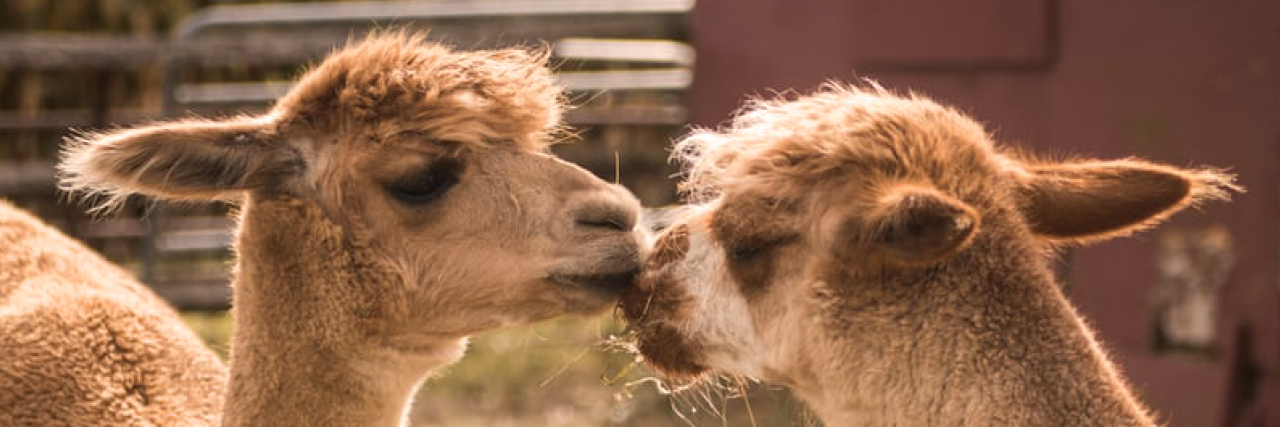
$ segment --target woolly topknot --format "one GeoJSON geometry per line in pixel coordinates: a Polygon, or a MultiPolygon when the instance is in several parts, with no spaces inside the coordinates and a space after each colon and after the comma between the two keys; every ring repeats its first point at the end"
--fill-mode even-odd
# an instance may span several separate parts
{"type": "Polygon", "coordinates": [[[562,91],[555,83],[547,64],[548,54],[545,49],[532,50],[514,49],[479,51],[456,51],[446,46],[425,41],[425,33],[394,30],[375,33],[336,51],[302,77],[294,89],[278,102],[274,114],[286,123],[299,122],[327,131],[346,132],[375,123],[395,123],[397,132],[420,132],[446,138],[451,134],[465,135],[460,142],[514,143],[521,148],[542,149],[549,145],[550,135],[559,130],[563,107],[562,91]]]}
{"type": "Polygon", "coordinates": [[[672,155],[673,161],[682,165],[685,172],[680,188],[690,202],[699,203],[715,199],[730,186],[760,184],[774,186],[820,177],[851,164],[911,161],[912,151],[931,146],[949,151],[958,149],[952,143],[957,137],[972,141],[977,154],[990,151],[992,147],[982,126],[963,114],[918,95],[898,96],[870,81],[860,85],[828,83],[814,94],[750,100],[725,127],[719,130],[697,129],[677,143],[672,155]]]}

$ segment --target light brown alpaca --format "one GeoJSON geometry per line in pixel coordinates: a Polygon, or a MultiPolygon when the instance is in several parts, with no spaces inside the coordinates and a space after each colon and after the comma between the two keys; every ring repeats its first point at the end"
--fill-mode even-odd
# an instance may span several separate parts
{"type": "Polygon", "coordinates": [[[594,313],[608,307],[639,270],[640,236],[633,230],[639,207],[632,195],[546,153],[550,134],[559,124],[561,99],[541,56],[518,50],[457,52],[402,33],[383,33],[336,52],[312,70],[266,115],[217,121],[180,121],[86,137],[68,149],[62,166],[65,186],[115,197],[138,192],[169,199],[200,200],[241,196],[233,309],[236,326],[231,352],[231,374],[223,425],[401,425],[416,388],[432,370],[461,358],[468,335],[496,327],[529,323],[566,313],[594,313]]]}
{"type": "Polygon", "coordinates": [[[0,426],[164,425],[214,425],[219,417],[227,378],[226,367],[182,322],[175,311],[146,287],[89,249],[6,202],[0,201],[0,426]]]}
{"type": "Polygon", "coordinates": [[[1152,425],[1152,418],[1134,396],[1085,323],[1053,281],[1046,259],[1055,245],[1097,241],[1138,231],[1200,201],[1226,197],[1232,178],[1210,169],[1184,170],[1137,160],[1052,162],[1028,160],[994,144],[982,127],[962,114],[919,97],[898,97],[879,89],[831,86],[813,95],[753,105],[722,132],[697,132],[678,145],[676,155],[690,165],[685,188],[698,204],[659,238],[637,287],[623,298],[624,313],[636,324],[641,352],[649,364],[675,379],[690,380],[714,369],[788,386],[829,425],[984,425],[1015,426],[1152,425]]]}

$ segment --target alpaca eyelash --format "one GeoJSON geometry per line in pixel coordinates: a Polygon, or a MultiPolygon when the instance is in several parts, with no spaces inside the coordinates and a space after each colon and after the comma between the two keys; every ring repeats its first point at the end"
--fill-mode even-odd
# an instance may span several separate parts
{"type": "Polygon", "coordinates": [[[424,170],[411,174],[406,177],[385,185],[387,189],[396,199],[408,204],[419,205],[428,203],[437,199],[459,182],[461,164],[458,160],[450,159],[444,159],[436,162],[424,170]]]}

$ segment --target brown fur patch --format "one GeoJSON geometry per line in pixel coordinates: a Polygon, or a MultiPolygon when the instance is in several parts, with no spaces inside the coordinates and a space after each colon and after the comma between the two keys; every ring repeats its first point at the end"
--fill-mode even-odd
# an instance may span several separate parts
{"type": "Polygon", "coordinates": [[[709,369],[700,362],[703,349],[688,339],[673,326],[665,323],[651,325],[640,334],[639,350],[647,362],[667,378],[678,381],[687,381],[695,379],[709,369]]]}
{"type": "Polygon", "coordinates": [[[637,285],[625,291],[619,302],[628,321],[643,326],[650,321],[674,320],[687,318],[691,304],[687,292],[687,284],[678,278],[667,269],[647,270],[639,276],[637,285]]]}
{"type": "Polygon", "coordinates": [[[688,284],[672,273],[673,262],[681,260],[688,249],[688,227],[682,224],[669,229],[660,239],[653,257],[649,262],[650,267],[640,277],[637,285],[624,293],[620,301],[624,316],[633,326],[637,332],[639,350],[648,362],[666,376],[675,380],[692,379],[707,369],[699,362],[702,352],[698,345],[680,333],[674,324],[687,320],[690,315],[691,303],[687,290],[688,284]]]}
{"type": "Polygon", "coordinates": [[[710,222],[711,234],[724,248],[729,271],[745,297],[751,298],[760,294],[767,288],[774,269],[776,249],[794,238],[795,234],[789,223],[791,211],[787,205],[776,200],[741,195],[728,197],[714,214],[710,222]]]}
{"type": "Polygon", "coordinates": [[[683,259],[689,250],[689,228],[687,224],[678,224],[667,230],[657,241],[648,259],[646,268],[656,270],[683,259]]]}

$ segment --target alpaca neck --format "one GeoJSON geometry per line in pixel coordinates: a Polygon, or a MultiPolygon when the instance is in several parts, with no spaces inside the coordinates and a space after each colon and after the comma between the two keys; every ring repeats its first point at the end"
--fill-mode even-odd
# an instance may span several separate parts
{"type": "Polygon", "coordinates": [[[329,349],[297,344],[269,345],[238,333],[234,345],[239,349],[232,354],[230,382],[224,413],[223,426],[271,425],[276,426],[404,426],[413,395],[429,370],[425,369],[412,376],[400,376],[396,369],[388,369],[381,360],[357,361],[327,353],[329,349]]]}
{"type": "MultiPolygon", "coordinates": [[[[1086,326],[1053,281],[1043,260],[1027,241],[988,235],[974,240],[973,247],[934,271],[915,275],[913,279],[891,283],[890,291],[876,294],[889,304],[879,307],[844,307],[842,321],[826,329],[837,333],[830,340],[835,348],[853,349],[839,354],[842,360],[814,360],[809,365],[849,367],[841,373],[809,369],[810,384],[797,384],[796,391],[830,425],[1153,425],[1149,416],[1131,393],[1086,326]],[[895,312],[902,301],[914,301],[914,306],[895,312]],[[887,347],[868,348],[868,343],[882,343],[887,347]]],[[[856,277],[846,289],[865,287],[867,277],[856,277]]],[[[867,295],[850,295],[851,300],[865,299],[867,295]]]]}
{"type": "Polygon", "coordinates": [[[382,306],[358,305],[367,299],[357,294],[372,275],[359,270],[368,263],[353,263],[340,229],[327,221],[317,208],[297,201],[250,201],[244,207],[236,245],[239,253],[232,314],[236,324],[231,350],[230,377],[223,418],[223,426],[276,425],[402,426],[415,391],[432,369],[456,361],[465,346],[465,339],[419,339],[409,343],[388,337],[379,316],[368,313],[382,306]]]}

